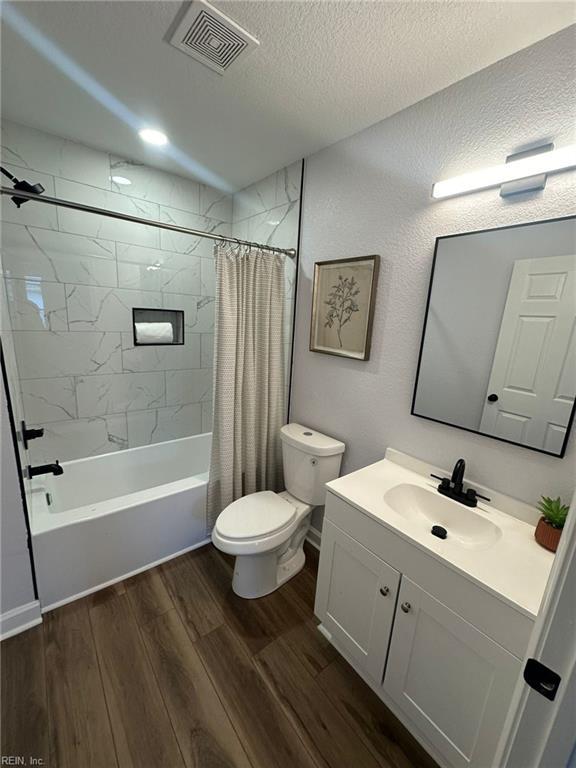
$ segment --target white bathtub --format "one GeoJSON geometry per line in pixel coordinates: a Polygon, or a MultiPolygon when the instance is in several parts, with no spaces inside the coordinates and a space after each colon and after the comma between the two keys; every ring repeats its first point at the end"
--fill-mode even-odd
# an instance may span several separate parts
{"type": "Polygon", "coordinates": [[[206,434],[63,463],[64,475],[40,477],[34,480],[30,506],[33,547],[42,610],[46,611],[158,564],[206,543],[206,501],[211,435],[206,434]]]}

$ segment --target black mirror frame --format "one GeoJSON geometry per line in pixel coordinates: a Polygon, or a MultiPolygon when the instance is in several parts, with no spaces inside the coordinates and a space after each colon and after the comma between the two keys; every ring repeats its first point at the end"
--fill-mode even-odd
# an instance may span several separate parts
{"type": "Polygon", "coordinates": [[[501,230],[505,230],[576,219],[576,215],[562,217],[503,226],[440,236],[436,238],[431,272],[426,303],[424,321],[418,358],[415,382],[410,413],[414,416],[437,423],[442,424],[476,435],[483,436],[528,450],[557,458],[564,458],[565,456],[572,427],[576,416],[576,398],[567,424],[565,437],[560,453],[556,453],[527,445],[469,428],[421,414],[415,411],[417,393],[429,312],[439,245],[440,241],[452,238],[501,230]]]}

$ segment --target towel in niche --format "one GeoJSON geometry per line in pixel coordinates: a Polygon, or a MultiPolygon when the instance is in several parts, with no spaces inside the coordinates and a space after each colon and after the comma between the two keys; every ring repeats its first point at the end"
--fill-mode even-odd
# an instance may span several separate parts
{"type": "Polygon", "coordinates": [[[173,327],[170,322],[135,322],[136,336],[136,341],[140,344],[160,344],[173,343],[174,339],[173,327]]]}

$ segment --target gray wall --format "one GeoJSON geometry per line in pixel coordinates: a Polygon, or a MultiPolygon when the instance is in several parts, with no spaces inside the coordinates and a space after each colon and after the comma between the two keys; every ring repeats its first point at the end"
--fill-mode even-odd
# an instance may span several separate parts
{"type": "Polygon", "coordinates": [[[387,445],[442,466],[450,467],[459,456],[467,458],[471,479],[534,504],[541,493],[570,496],[574,483],[574,435],[564,459],[553,458],[410,416],[410,408],[435,240],[437,236],[573,214],[575,173],[563,173],[549,179],[545,192],[503,200],[496,189],[438,202],[430,198],[431,185],[437,180],[502,162],[507,154],[543,139],[553,140],[559,147],[575,142],[574,117],[576,106],[575,60],[575,27],[569,28],[474,75],[400,113],[308,158],[305,170],[293,396],[291,418],[344,440],[347,446],[342,472],[349,472],[382,458],[387,445]],[[362,362],[308,352],[312,274],[314,261],[379,253],[382,257],[370,361],[362,362]]]}
{"type": "Polygon", "coordinates": [[[479,428],[486,399],[487,389],[514,263],[518,260],[576,254],[576,219],[527,227],[481,233],[443,240],[439,243],[416,401],[416,411],[420,414],[472,429],[479,428]]]}

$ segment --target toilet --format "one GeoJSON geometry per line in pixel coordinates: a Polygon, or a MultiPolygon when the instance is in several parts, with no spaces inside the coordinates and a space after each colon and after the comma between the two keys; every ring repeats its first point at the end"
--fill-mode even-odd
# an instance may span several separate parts
{"type": "Polygon", "coordinates": [[[344,443],[296,423],[281,427],[280,433],[286,490],[280,493],[265,491],[250,494],[231,503],[219,515],[212,533],[212,542],[220,550],[236,557],[232,586],[235,593],[241,597],[250,599],[261,597],[274,591],[301,570],[305,561],[303,544],[310,525],[310,513],[315,506],[324,504],[326,483],[338,477],[343,453],[345,449],[344,443]]]}

